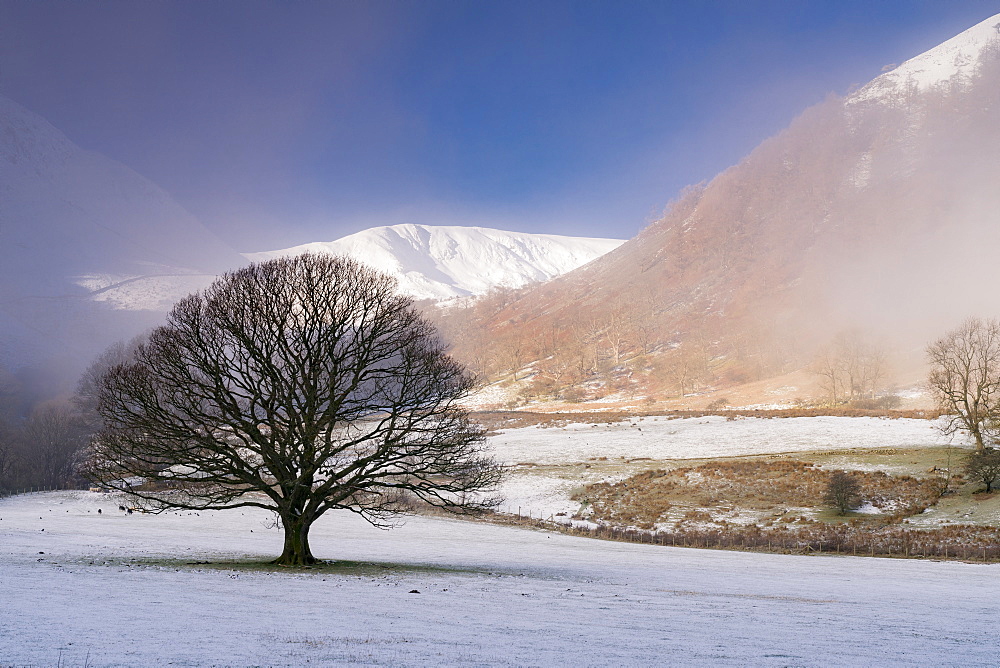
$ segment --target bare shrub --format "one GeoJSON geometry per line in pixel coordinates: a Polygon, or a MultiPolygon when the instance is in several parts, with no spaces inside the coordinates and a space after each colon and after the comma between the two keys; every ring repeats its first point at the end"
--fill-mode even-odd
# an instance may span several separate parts
{"type": "Polygon", "coordinates": [[[823,500],[837,509],[839,515],[843,515],[859,505],[860,500],[860,488],[857,481],[853,476],[842,471],[834,471],[829,478],[823,500]]]}

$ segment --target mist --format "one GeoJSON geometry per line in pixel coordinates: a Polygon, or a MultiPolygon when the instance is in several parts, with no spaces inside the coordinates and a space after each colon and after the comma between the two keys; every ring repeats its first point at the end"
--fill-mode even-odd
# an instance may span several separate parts
{"type": "Polygon", "coordinates": [[[850,230],[821,262],[829,263],[832,270],[827,287],[833,311],[895,342],[900,348],[922,357],[924,346],[971,315],[987,318],[1000,316],[1000,267],[995,259],[1000,244],[1000,138],[995,131],[1000,124],[1000,63],[994,58],[985,62],[978,81],[970,88],[927,96],[921,103],[908,105],[878,122],[871,140],[871,147],[853,173],[864,170],[864,182],[853,200],[830,212],[832,225],[840,224],[850,230]]]}
{"type": "Polygon", "coordinates": [[[253,4],[234,13],[227,3],[174,2],[155,5],[113,1],[98,3],[0,3],[0,40],[5,45],[0,92],[49,120],[79,145],[117,160],[164,188],[178,203],[238,251],[252,252],[341,237],[373,225],[401,222],[435,224],[442,210],[455,212],[446,222],[596,237],[634,236],[685,186],[707,180],[737,161],[807,106],[877,75],[883,66],[917,53],[984,17],[988,2],[910,4],[905,11],[870,3],[844,2],[831,6],[748,5],[729,2],[643,6],[514,3],[461,7],[434,1],[415,6],[393,3],[253,4]]]}
{"type": "MultiPolygon", "coordinates": [[[[660,212],[691,183],[729,180],[766,136],[776,135],[800,109],[877,75],[883,66],[927,48],[984,17],[986,2],[944,8],[928,3],[901,12],[869,3],[838,3],[836,7],[748,7],[726,3],[621,10],[613,5],[531,4],[460,8],[436,2],[417,7],[386,4],[255,5],[235,18],[228,5],[180,2],[156,5],[115,2],[63,4],[0,2],[0,39],[5,47],[0,79],[0,328],[0,366],[65,394],[91,358],[112,343],[161,322],[171,303],[245,261],[241,254],[334,239],[374,226],[404,223],[469,225],[616,239],[674,224],[660,212]]],[[[923,339],[965,314],[993,307],[990,298],[961,286],[995,281],[985,257],[996,234],[988,223],[993,200],[975,200],[994,185],[993,154],[966,137],[989,132],[996,119],[983,116],[961,136],[943,119],[924,133],[940,142],[914,163],[966,176],[935,200],[939,187],[931,171],[890,200],[866,199],[865,192],[893,194],[893,177],[910,157],[878,153],[878,135],[845,162],[872,149],[871,183],[847,199],[828,191],[841,210],[817,211],[800,197],[839,168],[844,178],[856,165],[806,165],[771,223],[745,223],[746,211],[727,205],[723,187],[707,191],[697,215],[726,221],[700,228],[728,242],[739,225],[761,225],[753,252],[762,252],[797,221],[859,234],[865,223],[896,207],[901,219],[874,227],[895,232],[859,243],[783,249],[769,261],[805,262],[800,317],[817,325],[802,338],[822,339],[831,327],[861,325],[893,338],[923,339]],[[960,238],[972,233],[985,240],[974,263],[960,238]],[[933,263],[964,269],[933,277],[919,268],[933,263]],[[899,298],[911,293],[934,306],[933,313],[899,298]],[[931,230],[915,236],[903,220],[931,230]]],[[[767,316],[779,306],[746,299],[767,316]]],[[[779,185],[785,177],[778,168],[770,176],[779,185]]],[[[990,100],[967,100],[969,111],[990,100]]]]}

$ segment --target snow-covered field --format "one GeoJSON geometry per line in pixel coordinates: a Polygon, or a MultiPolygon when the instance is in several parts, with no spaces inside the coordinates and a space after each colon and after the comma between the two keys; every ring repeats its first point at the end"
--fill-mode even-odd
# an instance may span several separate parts
{"type": "Polygon", "coordinates": [[[506,430],[489,439],[498,456],[507,463],[531,462],[541,464],[555,464],[584,461],[597,457],[619,458],[684,459],[855,448],[934,447],[945,445],[949,442],[932,421],[916,419],[889,419],[860,417],[737,418],[708,417],[672,419],[662,417],[650,417],[608,424],[573,423],[562,427],[530,427],[506,430]]]}
{"type": "Polygon", "coordinates": [[[526,666],[569,665],[996,665],[995,612],[1000,566],[840,557],[782,556],[623,544],[446,519],[415,518],[399,529],[381,532],[346,514],[321,519],[313,533],[314,550],[320,557],[421,566],[359,575],[299,571],[270,572],[182,565],[187,561],[270,556],[280,551],[280,534],[265,527],[266,515],[248,511],[154,516],[121,514],[114,498],[86,492],[59,492],[0,499],[0,666],[112,666],[493,665],[526,666]]]}

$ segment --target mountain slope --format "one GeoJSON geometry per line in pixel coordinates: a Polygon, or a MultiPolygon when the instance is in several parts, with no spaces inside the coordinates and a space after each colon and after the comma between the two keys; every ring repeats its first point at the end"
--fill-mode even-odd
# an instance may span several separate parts
{"type": "Polygon", "coordinates": [[[0,95],[0,330],[4,334],[0,349],[0,363],[12,367],[58,364],[71,374],[111,341],[133,335],[160,317],[177,291],[158,284],[165,280],[201,284],[216,273],[243,263],[242,257],[213,235],[159,187],[122,165],[101,155],[83,150],[45,120],[0,95]],[[130,305],[148,309],[145,314],[114,307],[115,286],[121,284],[152,291],[150,301],[130,305]]]}
{"type": "Polygon", "coordinates": [[[313,243],[282,250],[247,254],[248,259],[258,261],[310,251],[349,255],[397,278],[401,290],[418,298],[438,300],[483,293],[496,286],[519,287],[531,282],[541,282],[574,269],[619,246],[622,240],[585,238],[510,232],[479,227],[435,226],[405,224],[372,228],[334,241],[313,243]]]}
{"type": "Polygon", "coordinates": [[[891,98],[895,96],[927,91],[938,86],[948,87],[966,85],[979,74],[985,51],[995,47],[995,42],[1000,36],[1000,13],[983,21],[932,49],[906,61],[899,66],[880,76],[847,98],[848,103],[891,98]]]}
{"type": "Polygon", "coordinates": [[[537,359],[539,375],[562,385],[600,378],[605,391],[623,378],[636,387],[669,394],[763,378],[809,364],[815,352],[840,331],[858,327],[919,357],[926,342],[969,313],[1000,315],[1000,276],[994,257],[1000,238],[1000,14],[873,81],[846,99],[833,97],[801,114],[791,125],[703,187],[684,192],[662,217],[634,238],[589,265],[526,292],[512,304],[481,305],[476,315],[483,328],[458,337],[457,352],[471,362],[488,341],[505,350],[530,348],[530,353],[497,355],[491,368],[499,374],[519,361],[537,359]]]}

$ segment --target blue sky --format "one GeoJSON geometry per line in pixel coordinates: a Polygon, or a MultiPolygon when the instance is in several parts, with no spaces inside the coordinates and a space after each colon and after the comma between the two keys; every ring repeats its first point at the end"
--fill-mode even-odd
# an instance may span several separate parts
{"type": "Polygon", "coordinates": [[[47,118],[81,146],[107,154],[153,179],[239,250],[260,250],[331,239],[374,225],[406,222],[477,225],[544,233],[629,237],[648,224],[684,186],[709,179],[786,125],[806,107],[878,75],[883,66],[912,57],[995,13],[1000,1],[681,1],[473,2],[446,1],[296,2],[73,2],[0,0],[0,91],[47,118]]]}

